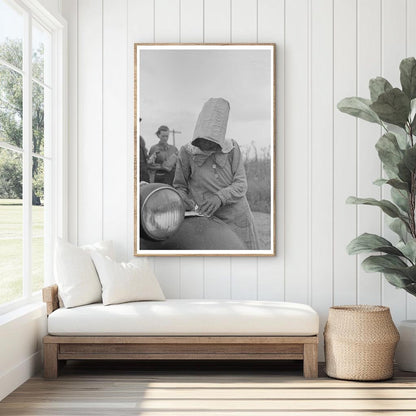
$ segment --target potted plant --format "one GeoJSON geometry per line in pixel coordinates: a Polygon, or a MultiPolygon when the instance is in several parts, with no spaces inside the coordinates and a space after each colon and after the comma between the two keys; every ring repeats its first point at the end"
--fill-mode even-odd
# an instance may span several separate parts
{"type": "MultiPolygon", "coordinates": [[[[416,58],[403,59],[400,64],[400,76],[401,88],[394,88],[386,79],[379,77],[369,80],[370,98],[348,97],[338,102],[338,109],[343,112],[370,122],[379,124],[383,130],[383,134],[376,143],[376,148],[386,176],[373,182],[378,186],[389,186],[391,191],[391,200],[384,199],[380,200],[369,198],[349,197],[346,203],[367,205],[379,207],[389,218],[389,227],[398,237],[398,242],[394,244],[383,237],[375,234],[364,233],[350,242],[347,248],[348,254],[373,253],[362,262],[363,269],[368,272],[381,272],[389,283],[416,296],[416,222],[415,217],[416,195],[416,58]]],[[[396,355],[400,368],[404,370],[416,371],[416,321],[403,321],[400,325],[401,341],[396,355]]]]}

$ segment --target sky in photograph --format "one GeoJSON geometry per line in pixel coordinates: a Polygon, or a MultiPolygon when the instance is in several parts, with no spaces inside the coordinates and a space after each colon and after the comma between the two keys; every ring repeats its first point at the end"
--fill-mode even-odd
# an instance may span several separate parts
{"type": "MultiPolygon", "coordinates": [[[[139,110],[142,121],[139,131],[145,140],[148,149],[159,140],[155,135],[158,126],[164,125],[183,133],[175,135],[177,148],[191,141],[196,121],[204,103],[211,97],[222,97],[230,102],[230,113],[226,137],[236,140],[242,147],[247,149],[253,141],[259,152],[271,145],[271,53],[267,50],[142,50],[140,55],[139,82],[139,110]]],[[[168,140],[172,144],[172,135],[168,140]]]]}

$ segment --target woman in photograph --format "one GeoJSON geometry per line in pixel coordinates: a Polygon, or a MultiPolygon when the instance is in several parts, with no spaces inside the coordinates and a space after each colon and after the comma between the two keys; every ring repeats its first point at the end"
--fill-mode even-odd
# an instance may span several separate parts
{"type": "Polygon", "coordinates": [[[153,178],[152,182],[164,183],[172,185],[175,173],[175,169],[178,151],[176,147],[173,145],[168,144],[169,132],[169,128],[163,125],[158,128],[155,134],[159,139],[159,143],[151,147],[149,151],[148,169],[153,173],[153,178]]]}
{"type": "Polygon", "coordinates": [[[259,249],[258,240],[253,217],[246,197],[247,187],[247,179],[240,149],[236,141],[225,139],[230,107],[229,102],[222,98],[211,98],[204,105],[197,121],[192,141],[180,148],[173,185],[182,197],[187,210],[194,210],[201,214],[209,217],[214,216],[228,224],[246,245],[248,249],[254,250],[259,249]]]}

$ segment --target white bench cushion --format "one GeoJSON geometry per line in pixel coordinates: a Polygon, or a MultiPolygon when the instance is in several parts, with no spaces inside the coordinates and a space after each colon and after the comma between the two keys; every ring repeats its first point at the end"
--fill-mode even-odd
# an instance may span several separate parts
{"type": "Polygon", "coordinates": [[[201,336],[214,335],[259,336],[268,335],[307,336],[319,334],[319,318],[317,313],[309,306],[303,304],[283,302],[265,301],[213,300],[206,299],[200,300],[170,299],[162,302],[155,301],[137,302],[105,306],[101,303],[91,304],[69,309],[62,308],[55,311],[48,317],[48,332],[52,335],[88,335],[139,336],[143,335],[164,336],[201,336]]]}

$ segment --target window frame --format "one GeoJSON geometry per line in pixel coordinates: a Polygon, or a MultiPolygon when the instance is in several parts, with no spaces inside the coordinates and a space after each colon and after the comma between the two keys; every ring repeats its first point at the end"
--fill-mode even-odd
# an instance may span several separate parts
{"type": "Polygon", "coordinates": [[[21,153],[23,157],[23,274],[23,294],[20,298],[0,305],[0,315],[9,312],[27,304],[41,300],[41,291],[32,293],[32,165],[32,157],[40,157],[49,161],[51,165],[50,174],[50,196],[48,216],[49,220],[44,226],[48,236],[44,241],[44,258],[50,259],[44,263],[44,286],[54,283],[53,262],[53,253],[54,243],[57,237],[67,239],[68,231],[67,192],[68,188],[67,159],[67,88],[67,24],[65,19],[47,10],[36,0],[14,0],[13,3],[24,12],[23,65],[21,72],[23,76],[23,145],[21,150],[12,145],[2,144],[0,147],[21,153]],[[50,139],[50,154],[42,156],[32,152],[32,85],[33,81],[32,66],[32,25],[33,19],[51,34],[51,77],[49,85],[51,94],[50,105],[51,118],[50,139]]]}

